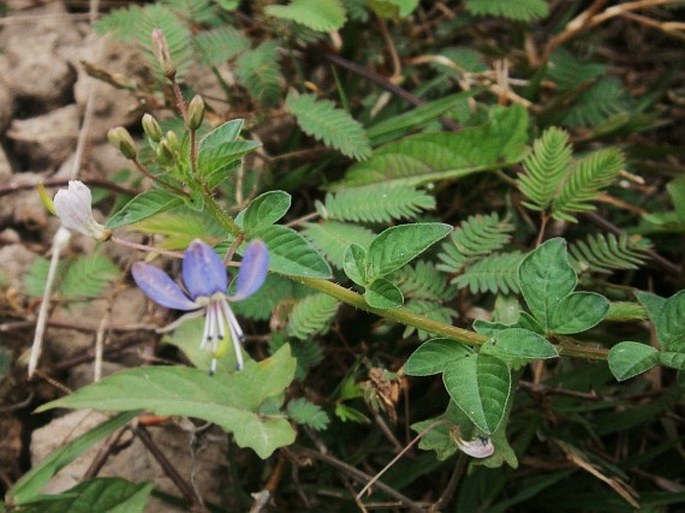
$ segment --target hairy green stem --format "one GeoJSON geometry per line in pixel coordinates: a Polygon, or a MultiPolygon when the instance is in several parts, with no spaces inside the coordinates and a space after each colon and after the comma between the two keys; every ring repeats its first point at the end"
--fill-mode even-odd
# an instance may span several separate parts
{"type": "MultiPolygon", "coordinates": [[[[330,281],[320,279],[301,277],[292,277],[290,278],[342,301],[355,307],[399,323],[428,331],[435,334],[472,346],[479,346],[484,344],[489,338],[475,332],[429,319],[416,314],[403,307],[392,309],[379,309],[369,306],[362,295],[330,281]]],[[[582,344],[569,337],[564,337],[557,346],[560,355],[595,360],[607,360],[608,352],[605,348],[582,344]]]]}
{"type": "Polygon", "coordinates": [[[214,216],[233,236],[237,237],[242,235],[242,231],[232,218],[225,213],[207,187],[203,183],[203,188],[205,204],[214,216]]]}

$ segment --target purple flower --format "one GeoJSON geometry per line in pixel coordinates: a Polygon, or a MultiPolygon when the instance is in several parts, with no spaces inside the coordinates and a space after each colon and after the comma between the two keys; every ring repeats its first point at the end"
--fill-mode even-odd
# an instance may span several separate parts
{"type": "Polygon", "coordinates": [[[269,256],[267,246],[261,240],[254,240],[246,248],[236,282],[236,293],[230,297],[227,293],[228,285],[225,265],[211,247],[197,238],[189,244],[182,262],[182,275],[187,294],[181,288],[171,277],[157,267],[141,262],[133,264],[131,272],[137,285],[147,296],[160,305],[169,308],[192,312],[178,320],[183,320],[205,313],[205,322],[201,348],[209,347],[214,352],[210,371],[212,375],[216,370],[216,354],[219,344],[228,335],[233,345],[237,360],[237,369],[241,370],[244,366],[240,343],[243,337],[243,332],[228,302],[244,299],[253,294],[262,286],[266,277],[269,256]]]}

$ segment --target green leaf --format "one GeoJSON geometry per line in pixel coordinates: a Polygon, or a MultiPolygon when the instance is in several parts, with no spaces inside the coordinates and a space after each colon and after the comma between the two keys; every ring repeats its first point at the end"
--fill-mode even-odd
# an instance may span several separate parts
{"type": "Polygon", "coordinates": [[[407,265],[395,272],[389,277],[390,281],[398,286],[405,297],[418,299],[439,300],[451,300],[456,294],[456,288],[452,286],[448,283],[448,276],[444,273],[438,270],[433,262],[423,260],[419,260],[412,265],[407,265]]]}
{"type": "Polygon", "coordinates": [[[332,319],[336,314],[340,305],[340,301],[326,294],[320,293],[315,293],[307,296],[297,303],[291,312],[288,319],[287,331],[288,335],[304,340],[310,339],[313,334],[326,332],[332,319]]]}
{"type": "Polygon", "coordinates": [[[574,164],[569,173],[566,174],[552,205],[552,216],[556,219],[577,222],[576,217],[571,213],[590,211],[596,209],[591,203],[597,200],[603,192],[618,176],[624,164],[623,154],[617,148],[606,148],[589,154],[574,164]]]}
{"type": "Polygon", "coordinates": [[[307,240],[291,228],[279,225],[273,225],[253,232],[253,238],[263,239],[269,250],[269,270],[292,276],[298,276],[327,279],[331,277],[331,270],[328,264],[307,240]]]}
{"type": "Polygon", "coordinates": [[[446,236],[451,230],[451,226],[441,223],[418,223],[395,226],[387,229],[380,233],[369,246],[368,253],[368,270],[369,280],[384,276],[398,269],[416,257],[427,249],[433,244],[446,236]]]}
{"type": "Polygon", "coordinates": [[[401,307],[404,301],[404,297],[400,289],[393,284],[383,278],[379,278],[372,283],[367,285],[364,294],[364,298],[369,306],[380,309],[391,309],[401,307]]]}
{"type": "Polygon", "coordinates": [[[365,286],[367,282],[367,273],[366,269],[367,265],[367,251],[362,247],[356,244],[351,244],[345,252],[343,269],[346,275],[355,283],[361,286],[365,286]]]}
{"type": "Polygon", "coordinates": [[[151,216],[171,209],[179,206],[183,204],[183,200],[172,194],[163,190],[157,189],[152,189],[143,192],[133,198],[109,219],[106,226],[111,229],[122,227],[141,221],[151,216]]]}
{"type": "Polygon", "coordinates": [[[522,293],[527,304],[534,316],[545,330],[550,329],[552,313],[559,301],[573,291],[577,282],[577,278],[573,268],[569,265],[566,248],[566,241],[560,238],[555,238],[547,241],[541,245],[524,258],[519,268],[519,281],[522,293]]]}
{"type": "Polygon", "coordinates": [[[685,290],[682,290],[666,300],[661,311],[654,322],[656,327],[658,337],[664,350],[681,353],[685,353],[685,290]]]}
{"type": "Polygon", "coordinates": [[[288,415],[299,424],[303,424],[317,431],[321,431],[325,430],[330,422],[328,415],[317,405],[310,402],[303,398],[298,398],[290,401],[287,406],[288,415]]]}
{"type": "Polygon", "coordinates": [[[21,513],[82,513],[86,512],[103,513],[140,513],[144,511],[147,500],[154,487],[154,483],[148,482],[137,484],[118,478],[97,478],[80,483],[72,488],[58,495],[43,496],[40,500],[26,505],[21,509],[21,513]]]}
{"type": "Polygon", "coordinates": [[[236,218],[236,222],[242,225],[245,232],[249,235],[258,230],[273,225],[283,217],[289,209],[291,204],[291,195],[283,191],[278,190],[266,192],[256,197],[245,210],[240,212],[236,218]]]}
{"type": "Polygon", "coordinates": [[[425,342],[414,351],[405,364],[404,368],[405,374],[412,376],[426,376],[443,373],[448,365],[452,362],[459,359],[474,354],[472,349],[453,340],[444,338],[435,338],[425,342]]]}
{"type": "Polygon", "coordinates": [[[577,240],[568,247],[572,259],[571,263],[579,272],[590,271],[606,273],[610,273],[615,270],[628,269],[626,270],[637,269],[648,259],[648,250],[653,247],[649,240],[638,235],[630,235],[624,232],[617,236],[610,233],[605,234],[599,233],[591,234],[584,240],[577,240]]]}
{"type": "Polygon", "coordinates": [[[535,210],[543,210],[552,204],[563,178],[569,171],[571,164],[572,150],[567,132],[552,126],[544,132],[541,137],[534,142],[533,150],[524,161],[525,174],[519,174],[517,181],[518,188],[529,200],[525,205],[535,210]]]}
{"type": "Polygon", "coordinates": [[[291,92],[286,99],[286,109],[295,116],[298,124],[305,133],[322,141],[325,145],[335,148],[346,156],[360,160],[368,158],[372,153],[369,141],[363,126],[346,111],[335,107],[333,102],[326,100],[320,100],[313,94],[296,95],[291,92]]]}
{"type": "Polygon", "coordinates": [[[316,31],[326,32],[338,29],[342,27],[346,20],[345,10],[341,0],[292,0],[287,6],[275,5],[267,5],[265,9],[266,14],[273,16],[291,20],[302,24],[316,31]]]}
{"type": "Polygon", "coordinates": [[[514,226],[509,221],[500,219],[497,213],[485,215],[479,214],[470,216],[459,225],[441,245],[441,252],[437,255],[441,262],[437,264],[437,269],[452,274],[459,274],[465,266],[481,257],[489,255],[495,251],[501,249],[509,242],[514,226]]]}
{"type": "Polygon", "coordinates": [[[685,223],[685,177],[681,176],[668,183],[667,188],[668,192],[671,197],[678,218],[681,223],[685,223]]]}
{"type": "Polygon", "coordinates": [[[258,409],[267,399],[281,394],[293,379],[296,363],[287,345],[268,359],[258,362],[248,361],[244,370],[230,374],[209,375],[203,370],[179,367],[148,367],[127,369],[108,376],[101,381],[82,388],[70,395],[41,406],[37,411],[43,411],[54,408],[90,408],[119,411],[123,410],[146,409],[160,415],[177,415],[194,417],[216,423],[226,431],[233,432],[238,446],[251,448],[264,460],[277,448],[291,444],[295,438],[295,431],[284,418],[261,416],[258,409]]]}
{"type": "Polygon", "coordinates": [[[667,352],[658,352],[658,361],[661,365],[682,371],[685,370],[685,353],[667,352]]]}
{"type": "Polygon", "coordinates": [[[482,352],[505,358],[519,358],[529,360],[554,358],[559,356],[557,349],[548,341],[540,335],[528,330],[520,328],[507,328],[494,332],[491,339],[482,346],[482,352]]]}
{"type": "Polygon", "coordinates": [[[197,164],[200,175],[206,178],[219,170],[234,169],[229,165],[239,160],[246,154],[261,146],[257,141],[238,140],[244,121],[240,119],[235,119],[222,124],[207,134],[200,142],[198,148],[198,160],[197,164]]]}
{"type": "Polygon", "coordinates": [[[506,363],[494,356],[483,354],[471,355],[452,362],[446,368],[443,375],[443,382],[451,398],[478,428],[486,434],[491,434],[496,431],[505,414],[507,405],[511,392],[511,375],[506,363]]]}
{"type": "MultiPolygon", "coordinates": [[[[214,356],[212,352],[201,348],[201,343],[203,339],[204,327],[204,318],[197,318],[184,321],[170,334],[165,336],[162,340],[163,343],[172,344],[182,351],[191,364],[195,367],[206,372],[211,366],[212,360],[214,356]]],[[[232,374],[235,370],[237,361],[234,350],[229,346],[229,350],[217,358],[217,373],[222,374],[232,374]]],[[[243,349],[243,355],[246,361],[252,359],[251,358],[243,349]]]]}
{"type": "Polygon", "coordinates": [[[324,203],[317,201],[315,205],[317,211],[323,219],[333,219],[377,223],[384,223],[403,218],[410,219],[417,217],[424,210],[431,210],[435,208],[435,197],[422,190],[418,190],[413,187],[404,185],[387,185],[381,184],[340,190],[337,194],[327,193],[324,203]]]}
{"type": "Polygon", "coordinates": [[[622,381],[631,378],[648,370],[658,363],[658,351],[653,347],[646,344],[629,341],[625,342],[621,342],[612,347],[609,352],[608,359],[609,368],[614,376],[618,381],[622,381]]]}
{"type": "Polygon", "coordinates": [[[415,107],[403,113],[381,121],[372,125],[367,130],[368,137],[375,140],[385,137],[389,137],[407,130],[416,129],[422,126],[444,114],[454,107],[461,104],[476,94],[479,89],[471,89],[437,99],[415,107]]]}
{"type": "Polygon", "coordinates": [[[458,447],[454,435],[456,430],[461,436],[471,436],[473,431],[473,425],[461,409],[457,407],[453,401],[450,401],[445,412],[440,416],[412,424],[411,429],[420,434],[423,434],[419,443],[419,448],[426,451],[430,450],[435,451],[438,460],[444,461],[458,451],[458,447]]]}
{"type": "Polygon", "coordinates": [[[563,298],[553,307],[549,321],[549,329],[558,334],[573,334],[583,332],[597,325],[604,317],[609,308],[609,301],[603,296],[599,294],[591,292],[574,292],[563,298]]]}
{"type": "Polygon", "coordinates": [[[93,254],[68,260],[68,265],[60,283],[58,289],[59,294],[67,298],[85,297],[90,298],[98,298],[102,296],[109,285],[120,276],[120,271],[118,266],[106,256],[99,254],[93,254]]]}
{"type": "Polygon", "coordinates": [[[472,294],[487,292],[494,294],[503,294],[518,293],[519,289],[518,276],[518,268],[525,255],[518,251],[514,251],[510,253],[494,253],[479,260],[466,267],[462,273],[451,280],[459,289],[468,288],[472,294]]]}
{"type": "Polygon", "coordinates": [[[225,25],[215,29],[201,32],[194,36],[193,42],[200,60],[204,63],[210,66],[215,66],[223,64],[232,59],[244,51],[250,48],[250,41],[243,33],[230,26],[225,25]]]}
{"type": "Polygon", "coordinates": [[[302,233],[337,269],[344,269],[344,256],[348,246],[354,243],[364,248],[368,247],[375,237],[375,233],[367,228],[355,224],[333,221],[327,221],[319,223],[307,223],[305,229],[302,233]]]}
{"type": "Polygon", "coordinates": [[[369,4],[379,16],[387,18],[394,18],[398,16],[405,17],[407,16],[417,7],[419,0],[369,0],[369,4]]]}
{"type": "Polygon", "coordinates": [[[655,294],[648,292],[635,290],[634,293],[639,302],[647,311],[649,317],[652,322],[655,323],[667,300],[655,294]]]}
{"type": "MultiPolygon", "coordinates": [[[[92,446],[125,425],[138,415],[139,411],[129,411],[115,416],[87,432],[79,436],[55,451],[21,477],[9,490],[6,496],[9,503],[16,505],[23,505],[39,497],[41,491],[51,478],[59,471],[77,458],[92,446]]],[[[43,405],[43,410],[48,405],[43,405]]]]}
{"type": "Polygon", "coordinates": [[[493,107],[489,113],[489,122],[480,126],[447,133],[443,132],[412,135],[386,145],[376,150],[369,160],[357,163],[348,170],[344,179],[335,188],[350,187],[380,183],[389,184],[421,185],[441,180],[460,178],[477,172],[499,169],[520,161],[525,155],[525,144],[527,140],[528,114],[522,106],[505,108],[493,107]]]}
{"type": "Polygon", "coordinates": [[[531,21],[546,17],[549,13],[549,6],[545,0],[466,0],[466,10],[477,15],[486,15],[499,16],[510,19],[520,21],[531,21]]]}
{"type": "Polygon", "coordinates": [[[247,89],[251,96],[263,105],[268,106],[276,102],[280,97],[283,78],[278,62],[280,57],[278,51],[278,44],[274,41],[265,41],[254,49],[243,52],[236,61],[235,73],[241,85],[247,89]]]}

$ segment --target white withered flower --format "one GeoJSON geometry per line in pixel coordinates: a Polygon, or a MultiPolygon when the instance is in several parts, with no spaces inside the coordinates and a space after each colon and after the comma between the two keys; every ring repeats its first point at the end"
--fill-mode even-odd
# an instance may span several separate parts
{"type": "Polygon", "coordinates": [[[457,444],[460,450],[469,456],[480,459],[489,457],[494,453],[495,449],[494,445],[489,437],[478,436],[473,440],[467,441],[461,440],[457,440],[457,444]]]}
{"type": "Polygon", "coordinates": [[[77,180],[71,180],[68,185],[68,189],[60,189],[56,194],[53,201],[56,213],[60,219],[63,226],[68,229],[75,231],[92,238],[103,241],[108,240],[111,236],[111,231],[94,219],[92,212],[92,198],[90,189],[84,184],[77,180]]]}

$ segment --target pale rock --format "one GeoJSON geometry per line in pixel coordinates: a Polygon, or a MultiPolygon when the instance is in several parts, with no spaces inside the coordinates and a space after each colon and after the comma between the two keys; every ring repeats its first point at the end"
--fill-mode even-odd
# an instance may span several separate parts
{"type": "Polygon", "coordinates": [[[38,256],[22,245],[24,244],[11,244],[0,247],[0,273],[7,281],[8,288],[16,290],[21,290],[23,277],[38,256]]]}
{"type": "Polygon", "coordinates": [[[21,120],[15,119],[6,135],[14,141],[15,151],[18,157],[26,160],[31,169],[42,169],[59,165],[68,157],[75,147],[79,132],[80,124],[80,108],[73,104],[52,111],[40,116],[21,120]]]}
{"type": "MultiPolygon", "coordinates": [[[[79,63],[78,76],[74,89],[76,101],[79,105],[85,106],[90,92],[93,87],[93,116],[91,120],[90,133],[91,139],[95,141],[104,141],[108,130],[117,126],[130,126],[142,117],[144,107],[131,90],[118,88],[108,83],[90,77],[79,63]]],[[[143,83],[149,80],[150,71],[145,64],[146,60],[139,49],[133,45],[121,43],[92,34],[86,39],[80,59],[85,61],[108,73],[121,75],[122,80],[133,83],[143,83]],[[98,49],[94,51],[87,50],[92,47],[98,49]]]]}
{"type": "Polygon", "coordinates": [[[79,45],[82,38],[70,18],[62,2],[48,2],[46,6],[21,11],[20,15],[24,20],[20,23],[7,23],[0,34],[0,45],[7,60],[6,74],[4,79],[13,94],[20,98],[30,100],[45,110],[61,105],[72,95],[72,87],[76,78],[76,72],[72,65],[59,56],[59,47],[68,46],[75,47],[79,45]],[[29,32],[32,37],[26,37],[29,32]]]}
{"type": "MultiPolygon", "coordinates": [[[[121,442],[131,441],[127,447],[110,455],[98,475],[102,477],[124,477],[139,482],[153,480],[157,490],[179,497],[179,492],[153,457],[138,438],[131,439],[131,433],[125,433],[121,442]]],[[[37,465],[49,455],[70,441],[107,420],[107,416],[102,413],[90,410],[77,410],[55,419],[45,426],[32,432],[31,455],[33,466],[37,465]]],[[[222,490],[227,475],[226,448],[226,436],[212,436],[213,442],[197,455],[196,481],[204,499],[217,504],[222,504],[222,490]]],[[[156,445],[160,448],[182,477],[189,483],[192,461],[189,445],[191,434],[173,423],[150,428],[148,431],[156,445]]],[[[51,494],[60,493],[78,484],[98,453],[102,443],[97,443],[81,456],[58,472],[41,492],[51,494]]],[[[145,509],[147,513],[187,511],[183,508],[177,508],[151,497],[145,509]]]]}
{"type": "MultiPolygon", "coordinates": [[[[14,224],[23,226],[31,230],[42,230],[46,228],[48,222],[49,214],[43,205],[36,189],[32,187],[33,188],[16,191],[0,200],[0,225],[14,224]]],[[[43,174],[28,172],[23,173],[16,173],[11,176],[9,184],[11,186],[25,184],[35,185],[43,178],[43,174]]]]}

